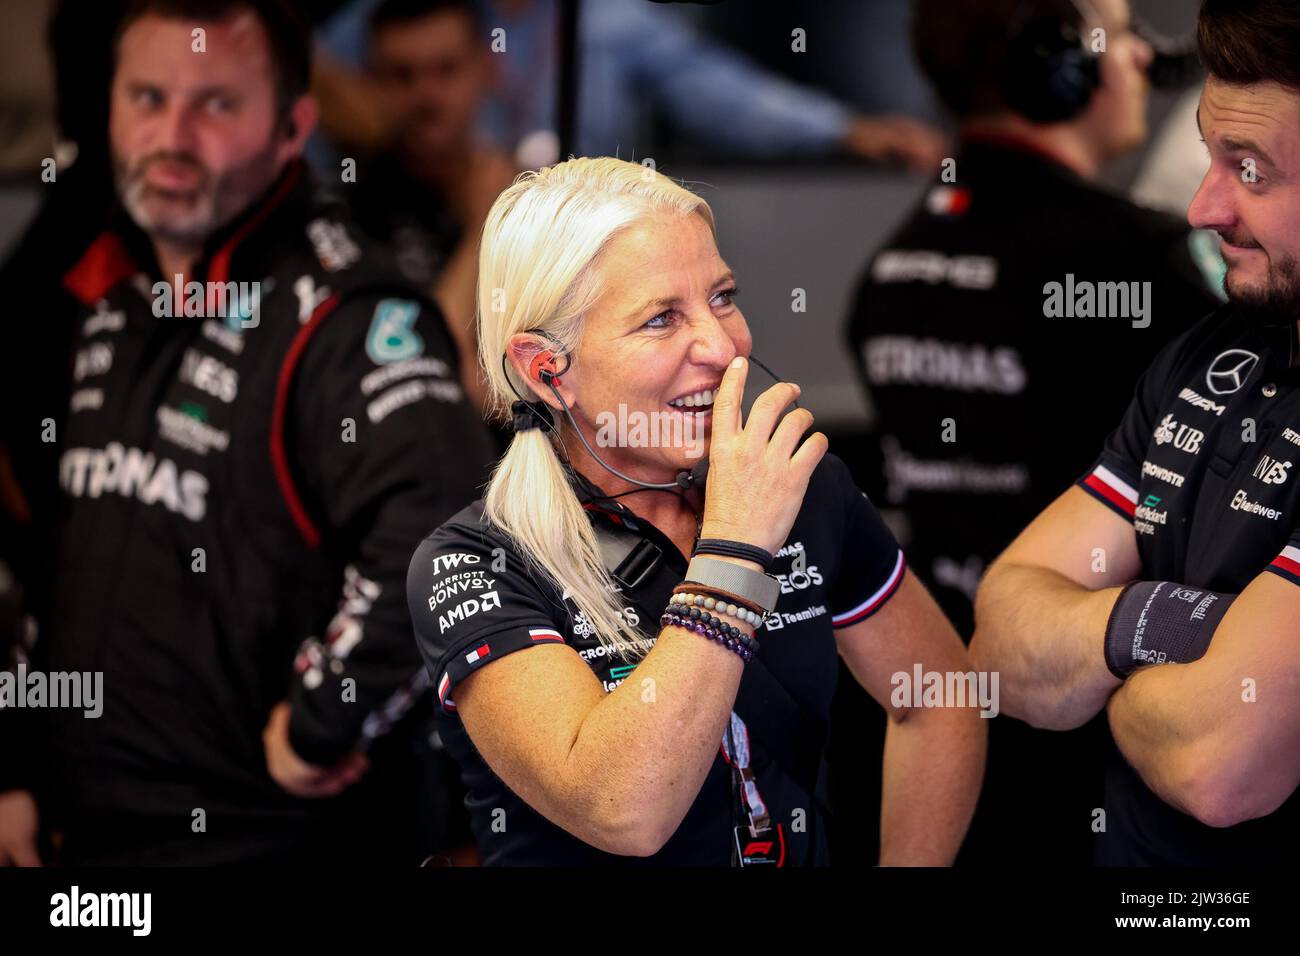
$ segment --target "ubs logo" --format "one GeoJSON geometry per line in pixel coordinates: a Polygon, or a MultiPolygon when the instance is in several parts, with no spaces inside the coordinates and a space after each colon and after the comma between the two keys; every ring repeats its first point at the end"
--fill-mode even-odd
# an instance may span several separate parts
{"type": "Polygon", "coordinates": [[[1219,354],[1211,364],[1206,374],[1206,382],[1209,389],[1216,395],[1226,395],[1235,393],[1242,387],[1254,369],[1259,359],[1257,354],[1241,349],[1230,349],[1219,354]]]}
{"type": "Polygon", "coordinates": [[[1172,442],[1174,447],[1189,454],[1196,455],[1205,437],[1204,432],[1184,424],[1179,424],[1170,413],[1163,418],[1153,434],[1157,446],[1172,442]]]}

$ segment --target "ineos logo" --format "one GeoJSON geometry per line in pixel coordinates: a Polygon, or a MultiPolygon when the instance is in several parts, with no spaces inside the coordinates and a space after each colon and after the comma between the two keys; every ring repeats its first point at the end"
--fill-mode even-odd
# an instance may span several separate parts
{"type": "Polygon", "coordinates": [[[1260,358],[1257,354],[1241,349],[1231,349],[1221,353],[1213,361],[1206,374],[1207,387],[1215,394],[1220,395],[1232,394],[1241,389],[1260,358]]]}

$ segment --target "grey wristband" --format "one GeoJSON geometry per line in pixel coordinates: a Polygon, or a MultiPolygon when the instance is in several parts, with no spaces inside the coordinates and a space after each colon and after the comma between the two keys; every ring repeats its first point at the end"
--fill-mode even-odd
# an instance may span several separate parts
{"type": "Polygon", "coordinates": [[[1236,595],[1183,586],[1174,582],[1137,581],[1130,584],[1122,591],[1114,606],[1107,625],[1104,649],[1107,666],[1115,676],[1125,680],[1137,668],[1148,664],[1189,663],[1202,657],[1208,648],[1216,628],[1236,595]]]}
{"type": "Polygon", "coordinates": [[[710,587],[732,594],[751,602],[769,612],[774,609],[780,592],[779,582],[773,577],[758,571],[728,562],[697,555],[691,559],[685,580],[689,583],[710,587]]]}

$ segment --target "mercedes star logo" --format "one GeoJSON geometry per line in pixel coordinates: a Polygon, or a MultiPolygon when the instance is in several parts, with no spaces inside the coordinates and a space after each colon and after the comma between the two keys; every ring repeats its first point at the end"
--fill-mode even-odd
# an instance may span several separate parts
{"type": "Polygon", "coordinates": [[[1228,395],[1240,390],[1258,362],[1259,355],[1242,349],[1230,349],[1219,354],[1211,364],[1206,374],[1206,382],[1209,389],[1216,395],[1228,395]]]}

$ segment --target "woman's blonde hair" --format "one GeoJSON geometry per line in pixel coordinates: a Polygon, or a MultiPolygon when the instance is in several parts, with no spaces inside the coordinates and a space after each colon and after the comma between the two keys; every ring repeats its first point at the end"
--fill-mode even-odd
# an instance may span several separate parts
{"type": "MultiPolygon", "coordinates": [[[[497,198],[486,219],[480,249],[477,306],[480,361],[489,383],[491,414],[504,418],[518,394],[531,401],[533,393],[503,361],[513,334],[539,329],[553,339],[557,352],[574,352],[585,315],[602,293],[595,261],[619,233],[652,216],[699,214],[713,231],[713,214],[704,200],[648,166],[606,157],[578,158],[522,174],[497,198]]],[[[645,634],[624,619],[614,584],[604,564],[594,529],[565,474],[559,430],[530,429],[516,434],[494,470],[485,495],[487,517],[512,538],[523,555],[572,600],[606,650],[626,658],[643,654],[650,646],[645,634]]]]}

